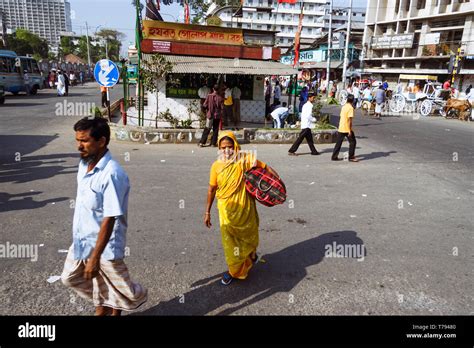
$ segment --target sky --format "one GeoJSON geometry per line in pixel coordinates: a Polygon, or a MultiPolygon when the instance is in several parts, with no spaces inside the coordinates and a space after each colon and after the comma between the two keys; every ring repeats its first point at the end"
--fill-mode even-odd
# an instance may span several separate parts
{"type": "MultiPolygon", "coordinates": [[[[71,8],[72,29],[77,34],[86,34],[86,21],[88,26],[90,36],[104,28],[109,28],[117,30],[123,33],[126,36],[122,43],[122,50],[121,55],[126,56],[128,47],[130,42],[134,43],[135,39],[134,29],[135,25],[135,15],[134,8],[131,4],[132,0],[70,0],[71,8]]],[[[168,6],[162,5],[160,13],[165,21],[178,21],[183,22],[184,14],[183,8],[176,3],[176,0],[173,4],[168,6]]],[[[348,6],[350,0],[334,0],[334,6],[348,6]]],[[[366,7],[366,1],[364,0],[353,0],[353,7],[366,7]]]]}
{"type": "MultiPolygon", "coordinates": [[[[92,35],[103,28],[109,28],[117,30],[121,32],[126,36],[122,44],[122,50],[121,54],[125,56],[130,42],[135,43],[135,12],[134,8],[131,4],[132,0],[70,0],[71,8],[72,30],[77,34],[86,34],[86,21],[89,29],[89,35],[92,35]]],[[[174,4],[167,6],[162,5],[160,13],[165,21],[175,21],[184,18],[184,14],[181,6],[174,4]]]]}

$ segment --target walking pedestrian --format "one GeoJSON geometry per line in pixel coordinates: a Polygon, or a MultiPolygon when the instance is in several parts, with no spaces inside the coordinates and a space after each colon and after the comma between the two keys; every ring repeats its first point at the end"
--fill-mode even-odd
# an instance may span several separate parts
{"type": "Polygon", "coordinates": [[[289,150],[288,154],[292,156],[297,156],[296,152],[298,148],[304,139],[306,139],[312,155],[319,155],[319,152],[315,149],[313,137],[311,130],[314,126],[313,124],[316,120],[312,115],[313,102],[315,98],[315,95],[312,91],[308,96],[308,101],[304,105],[302,109],[301,118],[301,131],[296,141],[289,150]]]}
{"type": "Polygon", "coordinates": [[[57,78],[57,95],[60,96],[64,96],[66,92],[65,85],[65,79],[63,74],[62,71],[58,71],[57,78]]]}
{"type": "Polygon", "coordinates": [[[347,103],[342,107],[341,111],[336,143],[333,152],[331,160],[336,161],[343,160],[338,157],[344,138],[347,137],[349,144],[349,161],[353,162],[357,162],[359,161],[355,156],[356,140],[354,132],[352,128],[352,122],[354,115],[354,96],[350,93],[347,98],[347,103]]]}
{"type": "Polygon", "coordinates": [[[136,309],[147,300],[147,290],[139,284],[132,282],[126,265],[124,261],[126,240],[128,200],[130,186],[128,176],[117,161],[113,159],[108,146],[110,138],[110,129],[105,119],[85,117],[75,124],[76,139],[81,158],[77,176],[78,184],[73,223],[73,242],[68,252],[61,278],[64,285],[71,288],[81,297],[92,301],[96,309],[95,314],[99,316],[108,315],[119,316],[123,310],[127,311],[136,309]]]}
{"type": "Polygon", "coordinates": [[[219,86],[215,84],[211,93],[207,97],[203,105],[206,110],[206,118],[207,116],[206,124],[200,141],[198,145],[199,147],[203,147],[206,143],[211,129],[212,127],[213,135],[211,141],[211,146],[217,147],[217,142],[219,130],[220,122],[223,117],[224,109],[223,98],[219,92],[219,86]]]}
{"type": "Polygon", "coordinates": [[[63,72],[64,79],[65,83],[65,95],[68,96],[69,90],[70,81],[68,77],[66,72],[63,72]]]}
{"type": "Polygon", "coordinates": [[[243,153],[233,132],[224,130],[219,136],[219,157],[211,166],[206,208],[204,216],[204,223],[206,227],[211,228],[211,209],[215,198],[217,198],[217,204],[223,248],[228,269],[223,275],[221,281],[222,285],[228,285],[235,279],[246,279],[249,271],[258,261],[257,248],[259,244],[259,219],[255,199],[247,191],[245,186],[244,173],[254,167],[265,168],[274,175],[279,176],[276,172],[263,162],[256,159],[255,155],[243,153]]]}
{"type": "Polygon", "coordinates": [[[379,85],[379,86],[376,92],[375,100],[376,104],[375,109],[375,116],[376,118],[380,118],[381,117],[382,107],[384,105],[386,96],[385,95],[385,90],[384,90],[382,85],[379,85]]]}

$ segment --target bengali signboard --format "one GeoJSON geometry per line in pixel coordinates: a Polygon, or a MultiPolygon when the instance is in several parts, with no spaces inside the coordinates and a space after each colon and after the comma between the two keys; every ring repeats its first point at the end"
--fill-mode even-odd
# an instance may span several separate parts
{"type": "Polygon", "coordinates": [[[152,48],[153,52],[166,53],[170,53],[171,51],[171,42],[167,42],[163,41],[152,40],[152,48]]]}
{"type": "Polygon", "coordinates": [[[439,32],[437,33],[428,33],[424,35],[421,36],[419,45],[434,45],[439,44],[440,40],[440,34],[439,32]]]}
{"type": "MultiPolygon", "coordinates": [[[[324,61],[324,57],[325,55],[322,50],[312,50],[308,51],[301,51],[300,53],[300,57],[299,62],[301,63],[314,62],[320,62],[324,61]]],[[[290,65],[293,64],[294,59],[294,55],[290,55],[292,56],[282,56],[280,60],[281,63],[290,65]]]]}
{"type": "Polygon", "coordinates": [[[408,34],[389,35],[381,36],[376,36],[372,38],[372,49],[392,49],[409,48],[413,48],[414,34],[412,33],[408,34]]]}
{"type": "Polygon", "coordinates": [[[193,25],[165,22],[159,21],[145,20],[143,23],[143,38],[165,41],[173,41],[194,42],[231,45],[243,45],[244,42],[242,30],[238,29],[193,25]]]}

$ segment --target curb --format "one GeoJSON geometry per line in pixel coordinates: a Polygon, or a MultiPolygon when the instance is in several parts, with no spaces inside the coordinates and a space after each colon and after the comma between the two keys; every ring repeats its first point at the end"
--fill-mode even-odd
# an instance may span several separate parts
{"type": "MultiPolygon", "coordinates": [[[[137,143],[150,144],[197,144],[200,140],[204,129],[158,129],[147,127],[126,126],[114,124],[110,124],[111,136],[112,140],[137,143]]],[[[292,144],[298,137],[300,130],[279,130],[253,129],[245,128],[234,132],[239,143],[246,144],[252,143],[259,144],[292,144]]],[[[335,143],[336,139],[337,129],[332,130],[321,130],[313,131],[313,139],[316,144],[322,144],[335,143]]]]}

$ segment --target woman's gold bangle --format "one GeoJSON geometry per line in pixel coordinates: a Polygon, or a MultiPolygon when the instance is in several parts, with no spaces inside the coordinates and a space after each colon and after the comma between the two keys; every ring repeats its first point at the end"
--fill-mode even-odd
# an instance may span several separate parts
{"type": "Polygon", "coordinates": [[[205,212],[206,215],[210,215],[210,213],[209,212],[205,212]]]}

